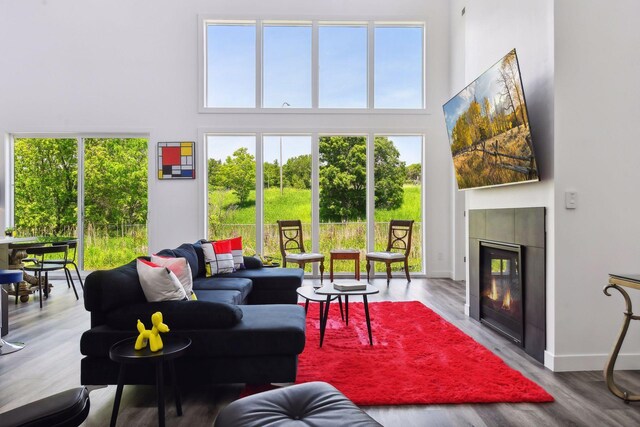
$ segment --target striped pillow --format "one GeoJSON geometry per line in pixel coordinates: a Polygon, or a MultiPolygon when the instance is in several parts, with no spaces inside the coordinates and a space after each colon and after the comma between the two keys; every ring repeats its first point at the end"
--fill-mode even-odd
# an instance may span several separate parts
{"type": "Polygon", "coordinates": [[[242,236],[224,240],[217,241],[220,242],[224,242],[228,241],[231,245],[231,249],[234,262],[234,269],[237,270],[245,269],[243,254],[242,241],[242,236]]]}
{"type": "Polygon", "coordinates": [[[207,272],[206,276],[208,277],[216,275],[227,274],[235,271],[231,245],[230,241],[218,241],[214,242],[203,243],[202,246],[205,260],[205,264],[207,272]]]}

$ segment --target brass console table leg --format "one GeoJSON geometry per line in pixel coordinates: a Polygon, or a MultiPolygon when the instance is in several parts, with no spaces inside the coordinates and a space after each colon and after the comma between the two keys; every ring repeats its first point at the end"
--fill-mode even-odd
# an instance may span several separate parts
{"type": "Polygon", "coordinates": [[[604,377],[609,390],[615,395],[628,403],[632,401],[640,401],[640,395],[632,394],[628,391],[622,389],[614,383],[614,366],[629,326],[631,320],[640,320],[640,316],[634,316],[632,310],[632,305],[631,300],[626,291],[617,285],[613,284],[610,284],[604,287],[603,291],[606,296],[611,296],[608,289],[613,288],[619,291],[625,299],[626,309],[624,313],[624,320],[616,342],[614,346],[611,354],[605,366],[604,373],[604,377]]]}

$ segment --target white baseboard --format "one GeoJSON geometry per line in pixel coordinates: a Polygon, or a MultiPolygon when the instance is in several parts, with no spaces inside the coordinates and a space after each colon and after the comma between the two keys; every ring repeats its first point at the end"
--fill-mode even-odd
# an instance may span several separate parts
{"type": "MultiPolygon", "coordinates": [[[[547,368],[555,372],[584,371],[602,371],[610,354],[583,354],[561,355],[554,355],[545,351],[544,363],[547,368]]],[[[616,370],[640,370],[640,353],[622,353],[618,355],[615,367],[616,370]]]]}
{"type": "Polygon", "coordinates": [[[426,276],[428,278],[432,278],[437,279],[444,278],[451,279],[452,277],[452,272],[450,271],[429,271],[426,276]]]}

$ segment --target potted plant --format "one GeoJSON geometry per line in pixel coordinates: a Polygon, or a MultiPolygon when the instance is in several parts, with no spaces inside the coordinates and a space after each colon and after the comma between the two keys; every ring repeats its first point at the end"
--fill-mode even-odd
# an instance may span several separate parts
{"type": "Polygon", "coordinates": [[[13,237],[14,233],[15,233],[15,229],[12,227],[7,227],[5,230],[5,235],[8,237],[13,237]]]}

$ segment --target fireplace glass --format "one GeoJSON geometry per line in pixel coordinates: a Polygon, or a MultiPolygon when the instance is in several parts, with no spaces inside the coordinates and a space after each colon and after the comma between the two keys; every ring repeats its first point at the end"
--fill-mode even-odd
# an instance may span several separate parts
{"type": "Polygon", "coordinates": [[[518,344],[523,345],[523,296],[521,254],[521,248],[518,246],[481,242],[480,249],[481,266],[480,301],[480,318],[483,323],[493,328],[518,344]]]}

